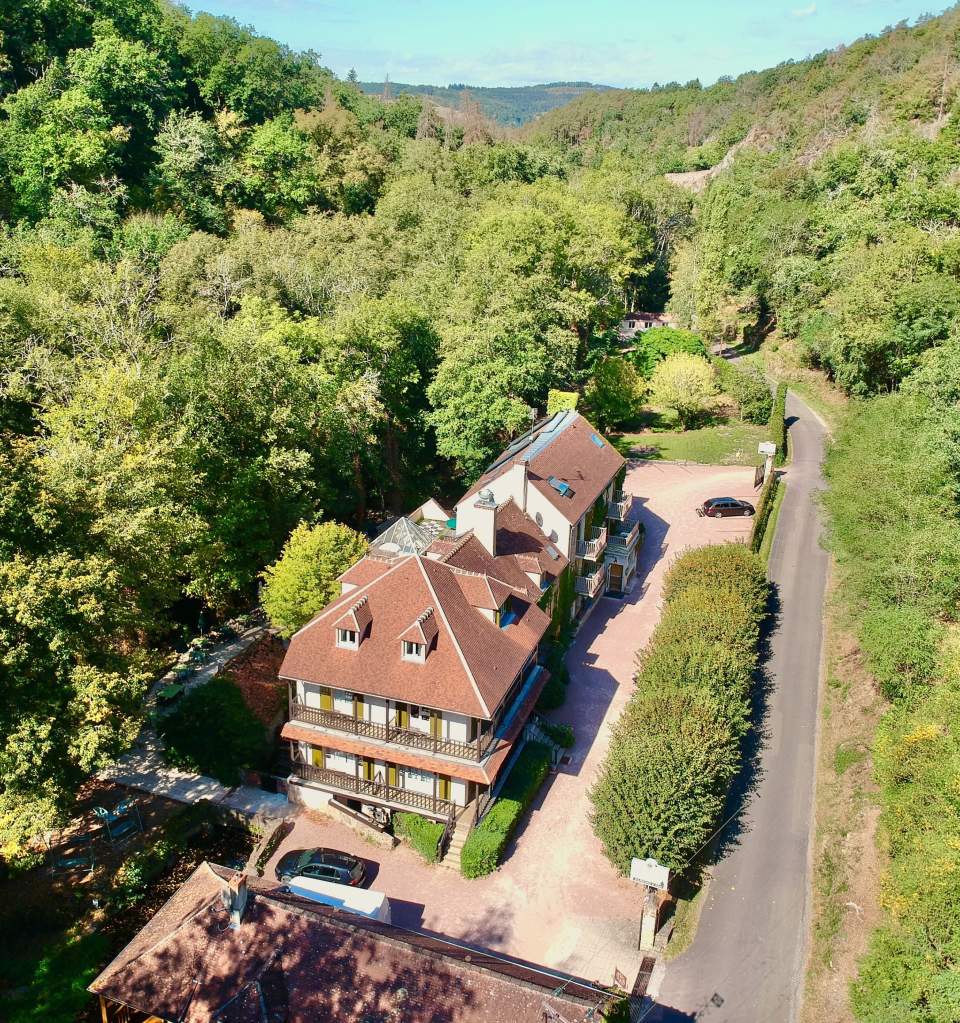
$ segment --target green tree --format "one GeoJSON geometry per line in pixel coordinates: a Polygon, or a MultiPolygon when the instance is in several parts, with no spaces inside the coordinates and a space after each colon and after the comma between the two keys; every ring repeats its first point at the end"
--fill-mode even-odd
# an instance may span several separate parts
{"type": "Polygon", "coordinates": [[[708,361],[702,357],[683,353],[678,353],[667,357],[654,370],[650,383],[650,400],[656,405],[675,410],[681,429],[687,428],[695,418],[703,413],[717,389],[713,370],[708,361]]]}
{"type": "Polygon", "coordinates": [[[592,377],[584,392],[584,399],[590,418],[599,429],[605,431],[622,427],[631,423],[638,413],[645,389],[635,369],[626,359],[610,357],[601,359],[595,364],[592,377]]]}
{"type": "Polygon", "coordinates": [[[362,535],[344,525],[334,522],[325,522],[312,526],[302,523],[295,528],[286,543],[279,559],[265,569],[262,576],[264,584],[261,594],[263,606],[271,622],[285,636],[290,636],[340,593],[338,576],[363,556],[368,544],[362,535]]]}

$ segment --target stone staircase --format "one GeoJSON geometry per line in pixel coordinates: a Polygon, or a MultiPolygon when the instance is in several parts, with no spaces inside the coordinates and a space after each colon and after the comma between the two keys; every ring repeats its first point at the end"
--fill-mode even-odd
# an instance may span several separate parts
{"type": "Polygon", "coordinates": [[[444,856],[440,862],[440,866],[459,873],[461,864],[460,857],[461,851],[472,828],[474,817],[474,802],[462,810],[454,825],[454,829],[444,856]]]}

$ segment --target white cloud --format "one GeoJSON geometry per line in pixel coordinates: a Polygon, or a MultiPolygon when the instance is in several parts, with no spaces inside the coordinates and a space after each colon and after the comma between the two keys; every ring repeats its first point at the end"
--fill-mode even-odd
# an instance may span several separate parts
{"type": "Polygon", "coordinates": [[[800,18],[808,17],[816,13],[817,8],[815,3],[810,3],[808,6],[800,8],[793,9],[791,13],[793,17],[800,18]]]}

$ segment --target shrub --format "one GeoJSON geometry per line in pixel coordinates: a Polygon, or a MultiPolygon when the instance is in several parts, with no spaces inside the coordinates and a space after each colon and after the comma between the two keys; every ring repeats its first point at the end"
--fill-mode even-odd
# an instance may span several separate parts
{"type": "Polygon", "coordinates": [[[550,749],[544,743],[528,742],[521,751],[500,793],[481,821],[469,835],[461,851],[461,871],[465,877],[474,878],[491,873],[496,867],[511,835],[548,774],[552,761],[550,749]]]}
{"type": "Polygon", "coordinates": [[[444,825],[411,812],[398,811],[393,813],[392,819],[394,834],[407,840],[416,851],[429,863],[437,862],[439,855],[439,845],[444,829],[444,825]]]}
{"type": "Polygon", "coordinates": [[[568,749],[574,745],[574,733],[572,728],[569,724],[544,721],[543,728],[555,744],[561,748],[568,749]]]}
{"type": "Polygon", "coordinates": [[[723,644],[746,662],[756,663],[760,624],[764,612],[746,600],[739,590],[731,586],[711,587],[705,585],[688,587],[668,603],[651,640],[651,646],[686,641],[693,635],[704,641],[723,644]]]}
{"type": "Polygon", "coordinates": [[[259,877],[263,877],[268,862],[281,843],[293,830],[293,822],[289,820],[284,820],[276,825],[264,844],[262,849],[257,858],[255,866],[256,872],[259,877]]]}
{"type": "Polygon", "coordinates": [[[860,636],[869,667],[887,699],[901,698],[915,686],[929,681],[936,668],[941,631],[928,615],[913,605],[873,607],[863,615],[860,636]]]}
{"type": "Polygon", "coordinates": [[[134,905],[145,897],[151,882],[163,872],[175,850],[175,844],[168,839],[162,838],[131,855],[118,870],[113,881],[113,897],[118,909],[124,909],[134,905]]]}
{"type": "Polygon", "coordinates": [[[560,411],[576,409],[579,399],[579,394],[575,392],[564,391],[556,389],[550,388],[548,393],[546,413],[549,417],[560,411]]]}
{"type": "Polygon", "coordinates": [[[721,390],[725,393],[737,404],[741,420],[760,425],[769,422],[774,401],[768,382],[761,371],[755,367],[750,366],[742,368],[722,358],[717,358],[713,360],[721,390]]]}
{"type": "Polygon", "coordinates": [[[639,333],[633,338],[634,351],[629,355],[638,372],[645,378],[649,379],[659,362],[671,355],[681,353],[702,357],[706,357],[708,353],[707,346],[699,336],[687,330],[665,327],[657,327],[639,333]]]}
{"type": "Polygon", "coordinates": [[[165,744],[164,757],[170,765],[214,777],[229,787],[238,784],[241,769],[258,766],[267,751],[263,726],[247,707],[238,689],[225,677],[217,677],[188,693],[172,713],[161,720],[161,729],[165,744]]]}
{"type": "Polygon", "coordinates": [[[781,466],[786,461],[787,453],[787,436],[785,418],[787,387],[785,383],[778,383],[770,414],[770,440],[777,445],[776,464],[781,466]]]}

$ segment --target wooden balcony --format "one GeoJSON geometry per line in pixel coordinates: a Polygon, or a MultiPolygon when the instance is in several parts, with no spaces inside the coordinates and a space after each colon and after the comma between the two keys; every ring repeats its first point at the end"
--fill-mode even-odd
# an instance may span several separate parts
{"type": "Polygon", "coordinates": [[[390,744],[396,744],[434,754],[438,754],[480,762],[496,740],[492,729],[478,739],[470,741],[452,740],[398,726],[392,723],[382,724],[355,718],[348,715],[307,706],[294,701],[290,705],[290,718],[293,720],[390,744]]]}
{"type": "Polygon", "coordinates": [[[592,598],[602,591],[605,583],[605,572],[603,568],[597,568],[593,573],[586,575],[575,577],[575,592],[580,595],[592,598]]]}
{"type": "Polygon", "coordinates": [[[456,805],[453,801],[405,789],[389,784],[319,767],[299,761],[294,764],[295,774],[303,780],[364,801],[402,806],[443,819],[452,819],[456,813],[456,805]]]}
{"type": "Polygon", "coordinates": [[[624,521],[626,518],[632,506],[633,496],[620,491],[614,493],[612,500],[608,503],[608,518],[617,521],[624,521]]]}
{"type": "Polygon", "coordinates": [[[591,528],[586,538],[577,542],[577,557],[589,561],[599,561],[602,556],[607,544],[607,527],[591,528]]]}
{"type": "Polygon", "coordinates": [[[608,534],[608,550],[615,549],[629,553],[636,547],[639,537],[639,522],[622,523],[608,534]]]}

